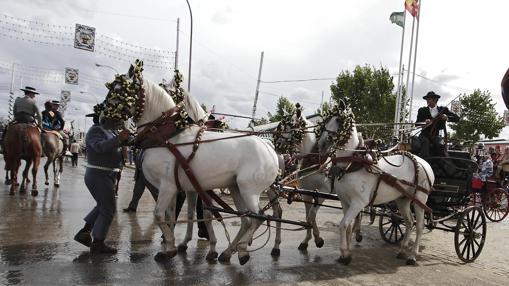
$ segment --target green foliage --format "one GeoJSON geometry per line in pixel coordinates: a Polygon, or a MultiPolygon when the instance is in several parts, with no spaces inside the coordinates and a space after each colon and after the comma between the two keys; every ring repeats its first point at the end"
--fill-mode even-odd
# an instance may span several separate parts
{"type": "Polygon", "coordinates": [[[320,107],[316,111],[317,114],[321,114],[322,115],[327,113],[331,111],[332,107],[332,104],[328,102],[323,102],[320,107]]]}
{"type": "MultiPolygon", "coordinates": [[[[377,69],[368,65],[363,67],[357,66],[352,73],[349,71],[343,71],[337,76],[335,84],[330,86],[334,101],[338,102],[342,100],[352,108],[357,123],[389,123],[394,121],[394,117],[396,102],[396,92],[394,87],[393,78],[387,69],[382,67],[377,69]]],[[[393,126],[388,126],[387,128],[373,127],[358,127],[365,137],[381,139],[387,139],[391,137],[393,126]]],[[[404,96],[402,103],[407,103],[406,95],[404,96]]],[[[402,117],[406,114],[406,110],[403,110],[402,117]]],[[[403,108],[407,104],[402,104],[403,108]]]]}
{"type": "Polygon", "coordinates": [[[253,125],[255,126],[262,125],[270,123],[270,122],[267,118],[263,117],[262,118],[255,120],[252,121],[253,125]]]}
{"type": "Polygon", "coordinates": [[[496,112],[495,105],[492,101],[491,94],[487,91],[481,92],[478,88],[471,94],[467,95],[465,94],[461,99],[461,112],[460,121],[457,123],[452,125],[451,128],[456,131],[452,138],[464,142],[466,146],[471,146],[479,140],[482,133],[485,137],[490,139],[498,136],[504,127],[504,123],[502,117],[496,112]]]}
{"type": "Polygon", "coordinates": [[[292,113],[295,111],[295,105],[289,100],[285,97],[281,96],[278,100],[276,112],[275,114],[271,114],[269,111],[267,114],[268,120],[271,122],[277,122],[282,120],[285,114],[292,113]]]}

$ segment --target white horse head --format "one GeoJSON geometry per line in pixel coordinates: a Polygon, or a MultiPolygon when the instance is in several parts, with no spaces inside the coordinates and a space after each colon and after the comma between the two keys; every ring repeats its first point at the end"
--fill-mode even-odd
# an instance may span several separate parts
{"type": "Polygon", "coordinates": [[[324,117],[324,119],[320,124],[318,131],[319,134],[318,145],[319,152],[323,155],[332,154],[336,154],[336,156],[347,156],[352,154],[354,150],[358,148],[362,143],[362,142],[358,135],[354,120],[354,116],[350,108],[342,101],[339,104],[334,106],[324,117]]]}
{"type": "MultiPolygon", "coordinates": [[[[106,84],[109,92],[104,103],[106,107],[104,112],[106,118],[124,121],[132,117],[134,121],[139,127],[160,117],[163,113],[176,106],[176,103],[164,88],[144,78],[142,73],[143,69],[143,63],[137,60],[135,64],[131,65],[127,74],[117,75],[112,82],[106,84]]],[[[182,90],[185,109],[190,118],[196,123],[204,120],[208,117],[206,113],[195,98],[191,96],[186,92],[182,90]]],[[[179,87],[176,85],[174,89],[179,87]]]]}
{"type": "Polygon", "coordinates": [[[302,109],[297,102],[295,112],[291,113],[286,113],[285,115],[278,125],[274,134],[273,137],[274,144],[278,153],[283,154],[291,154],[298,153],[302,155],[311,152],[316,143],[316,137],[314,133],[312,123],[302,115],[302,109]]]}

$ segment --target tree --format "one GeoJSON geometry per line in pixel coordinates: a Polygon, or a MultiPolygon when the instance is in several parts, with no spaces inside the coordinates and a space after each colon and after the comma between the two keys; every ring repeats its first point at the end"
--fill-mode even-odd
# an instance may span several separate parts
{"type": "MultiPolygon", "coordinates": [[[[348,71],[343,71],[337,76],[335,84],[331,85],[331,91],[336,102],[342,100],[352,108],[357,123],[389,123],[394,121],[394,117],[396,102],[396,93],[393,93],[394,87],[393,78],[387,69],[382,67],[379,69],[367,65],[363,67],[357,66],[352,73],[348,71]]],[[[365,136],[374,138],[387,139],[391,137],[393,126],[391,125],[386,128],[374,127],[359,127],[359,131],[362,131],[365,136]]],[[[406,113],[406,103],[405,89],[403,89],[402,119],[406,113]]]]}
{"type": "Polygon", "coordinates": [[[316,114],[324,114],[330,111],[332,107],[331,103],[330,103],[326,101],[322,103],[320,107],[316,110],[316,114]]]}
{"type": "Polygon", "coordinates": [[[293,113],[295,110],[295,105],[289,100],[285,97],[281,96],[278,100],[276,112],[275,114],[271,114],[269,111],[267,114],[268,120],[271,122],[276,122],[281,121],[284,115],[289,113],[293,113]]]}
{"type": "Polygon", "coordinates": [[[455,124],[451,124],[451,128],[455,131],[454,138],[462,142],[467,146],[471,146],[475,143],[480,140],[480,135],[483,134],[487,138],[497,137],[505,126],[502,117],[496,112],[495,105],[492,101],[490,91],[481,92],[478,88],[472,94],[466,95],[466,94],[460,99],[461,107],[461,112],[460,121],[455,124]]]}

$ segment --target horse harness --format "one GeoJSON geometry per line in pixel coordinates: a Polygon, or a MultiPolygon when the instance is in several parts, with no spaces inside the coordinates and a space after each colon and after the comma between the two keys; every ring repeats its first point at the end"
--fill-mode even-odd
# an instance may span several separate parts
{"type": "MultiPolygon", "coordinates": [[[[146,127],[135,137],[134,144],[144,149],[162,147],[166,148],[176,157],[174,171],[175,182],[178,190],[182,190],[178,174],[179,166],[183,169],[190,182],[200,197],[207,206],[212,207],[212,199],[218,203],[222,207],[227,210],[234,211],[231,207],[217,196],[213,191],[204,191],[193,172],[190,163],[194,158],[199,147],[200,143],[217,141],[222,139],[202,140],[203,132],[207,129],[207,125],[216,125],[215,121],[201,125],[197,133],[193,142],[174,144],[168,141],[184,130],[184,128],[179,128],[176,123],[179,118],[180,111],[184,108],[184,104],[179,104],[165,112],[158,119],[138,127],[146,127]],[[191,154],[186,159],[179,150],[178,146],[193,145],[191,154]]],[[[218,211],[212,211],[213,215],[218,219],[223,219],[218,211]]],[[[243,134],[235,137],[251,136],[243,134]]]]}
{"type": "MultiPolygon", "coordinates": [[[[356,152],[354,155],[345,157],[336,157],[332,158],[332,163],[333,165],[329,171],[329,175],[331,176],[331,191],[334,187],[334,183],[336,179],[339,181],[346,174],[358,171],[364,168],[368,173],[379,176],[378,177],[375,190],[369,202],[369,206],[372,207],[377,195],[378,189],[382,181],[397,190],[403,195],[416,203],[427,212],[431,212],[431,209],[424,203],[415,198],[418,190],[419,191],[429,195],[431,191],[418,185],[418,165],[416,159],[411,153],[405,152],[399,154],[403,156],[403,160],[406,157],[411,159],[413,163],[415,176],[413,182],[398,178],[380,169],[377,165],[377,160],[373,160],[369,155],[376,155],[370,148],[362,147],[358,147],[356,152]],[[413,194],[411,194],[405,190],[403,185],[404,185],[414,188],[413,194]],[[346,168],[341,168],[335,164],[340,163],[347,163],[346,168]]],[[[425,172],[429,184],[431,187],[431,182],[427,173],[425,172]]],[[[394,166],[394,165],[386,160],[383,155],[381,159],[394,166]]]]}

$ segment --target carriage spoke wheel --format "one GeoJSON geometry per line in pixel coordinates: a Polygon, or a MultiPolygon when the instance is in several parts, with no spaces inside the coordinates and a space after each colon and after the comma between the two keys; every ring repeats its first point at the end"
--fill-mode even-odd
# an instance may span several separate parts
{"type": "Polygon", "coordinates": [[[379,223],[379,231],[383,240],[389,243],[393,244],[397,244],[402,240],[404,235],[406,231],[406,226],[404,221],[402,217],[397,213],[391,212],[389,213],[385,212],[380,216],[379,223]]]}
{"type": "Polygon", "coordinates": [[[460,214],[457,223],[454,236],[455,248],[457,255],[462,261],[467,263],[472,262],[479,256],[483,248],[486,236],[487,227],[486,224],[486,219],[480,207],[469,207],[460,214]]]}
{"type": "Polygon", "coordinates": [[[486,194],[483,200],[483,210],[486,216],[490,221],[494,222],[498,222],[503,220],[509,213],[508,203],[509,199],[509,193],[503,189],[497,188],[486,194]]]}

